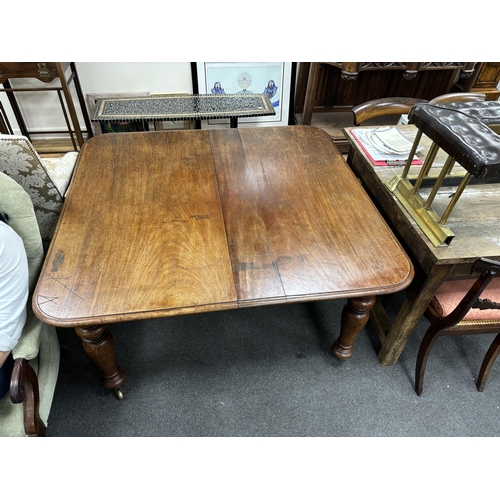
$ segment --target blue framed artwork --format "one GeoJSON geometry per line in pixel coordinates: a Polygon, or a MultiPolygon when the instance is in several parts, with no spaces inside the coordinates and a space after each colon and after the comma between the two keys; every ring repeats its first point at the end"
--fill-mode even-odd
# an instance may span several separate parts
{"type": "MultiPolygon", "coordinates": [[[[198,93],[203,94],[267,94],[276,112],[275,116],[268,116],[239,119],[238,126],[273,126],[288,125],[290,101],[290,84],[292,63],[277,62],[196,62],[198,93]]],[[[229,127],[229,120],[219,119],[203,121],[202,128],[219,127],[229,127]]]]}

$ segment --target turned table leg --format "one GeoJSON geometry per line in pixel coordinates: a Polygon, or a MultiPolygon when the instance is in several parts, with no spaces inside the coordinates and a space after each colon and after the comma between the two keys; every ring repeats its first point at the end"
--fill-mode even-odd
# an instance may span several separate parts
{"type": "Polygon", "coordinates": [[[83,341],[84,350],[94,363],[98,366],[101,371],[103,379],[103,384],[106,388],[115,390],[117,395],[121,400],[121,392],[119,388],[123,383],[125,379],[125,372],[116,364],[115,347],[113,337],[108,331],[106,325],[96,325],[87,327],[76,327],[75,330],[77,334],[83,341]]]}
{"type": "Polygon", "coordinates": [[[332,345],[332,352],[335,357],[340,360],[344,360],[350,358],[353,354],[353,345],[356,338],[367,322],[369,318],[369,312],[376,302],[376,297],[372,297],[350,298],[342,310],[341,323],[341,329],[339,337],[332,345]]]}

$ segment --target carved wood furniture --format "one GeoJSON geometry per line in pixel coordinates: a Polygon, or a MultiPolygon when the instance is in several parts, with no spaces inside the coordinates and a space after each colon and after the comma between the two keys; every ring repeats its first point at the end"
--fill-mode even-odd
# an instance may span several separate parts
{"type": "Polygon", "coordinates": [[[500,62],[480,62],[482,63],[477,63],[470,78],[460,79],[454,83],[452,90],[460,92],[474,92],[485,93],[487,101],[496,101],[500,96],[500,91],[498,88],[498,84],[500,80],[500,62]]]}
{"type": "Polygon", "coordinates": [[[368,120],[382,116],[408,114],[415,104],[422,104],[427,102],[432,103],[459,102],[484,101],[486,94],[464,93],[451,93],[439,96],[429,101],[422,99],[403,97],[390,97],[371,100],[353,107],[351,110],[354,117],[354,125],[357,126],[368,120]]]}
{"type": "Polygon", "coordinates": [[[294,126],[111,134],[97,136],[84,145],[32,303],[38,317],[50,324],[76,328],[86,351],[102,371],[105,387],[118,390],[126,377],[115,361],[114,344],[105,326],[110,323],[255,306],[344,298],[349,300],[343,310],[340,335],[331,350],[340,360],[352,356],[354,340],[364,325],[377,294],[389,294],[409,286],[414,270],[404,251],[325,132],[313,127],[294,126]]]}
{"type": "MultiPolygon", "coordinates": [[[[376,204],[411,257],[416,269],[416,276],[408,289],[405,301],[394,319],[388,317],[381,303],[377,302],[370,314],[371,321],[381,340],[381,347],[378,356],[382,365],[392,365],[396,363],[411,334],[443,280],[459,277],[469,277],[471,265],[482,257],[500,261],[500,206],[498,202],[500,191],[500,184],[472,184],[467,187],[446,224],[456,235],[449,246],[435,247],[386,185],[387,181],[402,173],[404,167],[374,167],[358,145],[348,128],[345,132],[350,144],[348,163],[376,204]]],[[[437,211],[442,211],[449,201],[449,196],[455,192],[456,185],[442,190],[434,202],[437,211]]],[[[436,156],[429,175],[436,178],[448,156],[440,150],[436,156]]],[[[424,162],[432,142],[424,134],[420,143],[425,148],[416,155],[424,162]]],[[[411,142],[418,131],[413,125],[397,126],[411,142]]],[[[409,176],[419,175],[420,167],[411,166],[409,176]]],[[[456,167],[458,174],[467,172],[461,167],[456,167]]],[[[430,188],[421,188],[424,194],[430,193],[430,188]]]]}
{"type": "MultiPolygon", "coordinates": [[[[441,95],[452,92],[469,92],[486,94],[488,100],[496,100],[499,94],[496,87],[500,78],[500,63],[465,63],[459,62],[445,63],[431,62],[427,63],[367,62],[346,63],[334,62],[300,62],[299,66],[295,102],[295,122],[306,125],[311,123],[313,113],[327,113],[348,111],[353,107],[370,100],[386,97],[408,97],[429,100],[441,95]]],[[[335,132],[332,137],[341,152],[348,152],[348,145],[340,129],[338,136],[335,132]]]]}
{"type": "Polygon", "coordinates": [[[424,103],[429,101],[421,99],[402,97],[389,97],[387,98],[374,99],[353,107],[351,110],[354,118],[354,125],[357,126],[361,125],[365,121],[383,116],[408,114],[412,107],[420,103],[424,103]]]}
{"type": "Polygon", "coordinates": [[[428,100],[451,91],[455,77],[469,78],[473,72],[475,63],[420,63],[416,62],[404,63],[389,62],[383,63],[341,62],[312,62],[310,63],[300,63],[296,100],[297,112],[303,111],[302,124],[310,124],[312,115],[315,110],[325,112],[350,110],[352,107],[372,99],[395,96],[419,98],[428,100]]]}
{"type": "Polygon", "coordinates": [[[0,62],[0,84],[4,84],[0,91],[6,93],[22,135],[27,137],[31,142],[33,134],[69,134],[75,151],[82,147],[85,133],[87,138],[93,137],[92,130],[75,63],[47,62],[0,62]],[[47,92],[52,90],[57,93],[67,128],[67,132],[56,130],[49,130],[37,131],[29,130],[16,97],[15,93],[38,92],[47,92]],[[38,80],[45,83],[50,83],[57,79],[59,80],[59,85],[55,84],[49,86],[29,87],[13,86],[11,80],[16,79],[26,79],[26,78],[38,80]],[[78,118],[76,109],[71,92],[71,83],[74,86],[86,129],[82,130],[78,118]]]}
{"type": "Polygon", "coordinates": [[[445,282],[440,286],[426,311],[426,316],[431,323],[422,340],[417,357],[415,376],[415,389],[418,395],[422,395],[425,370],[430,353],[438,337],[456,335],[493,333],[497,334],[486,354],[480,369],[476,384],[477,390],[482,393],[491,369],[500,351],[500,281],[498,277],[500,270],[500,262],[483,259],[478,259],[472,267],[471,273],[481,273],[478,277],[464,280],[452,281],[445,282]]]}

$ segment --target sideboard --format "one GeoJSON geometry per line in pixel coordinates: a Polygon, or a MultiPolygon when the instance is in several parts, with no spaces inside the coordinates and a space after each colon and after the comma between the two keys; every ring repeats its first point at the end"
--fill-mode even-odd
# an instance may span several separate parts
{"type": "MultiPolygon", "coordinates": [[[[387,97],[412,97],[430,100],[437,96],[451,92],[472,92],[485,93],[488,100],[496,100],[500,94],[497,87],[500,76],[500,63],[455,62],[324,62],[299,62],[295,99],[294,120],[296,124],[310,125],[313,113],[328,113],[349,111],[352,107],[372,99],[387,97]]],[[[345,139],[341,133],[339,138],[334,137],[334,142],[347,146],[345,139]]]]}

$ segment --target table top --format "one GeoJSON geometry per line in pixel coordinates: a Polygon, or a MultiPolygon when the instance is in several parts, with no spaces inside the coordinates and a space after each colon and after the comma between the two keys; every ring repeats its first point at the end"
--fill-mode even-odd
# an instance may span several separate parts
{"type": "Polygon", "coordinates": [[[6,80],[18,78],[34,78],[46,82],[50,82],[64,74],[71,63],[65,62],[60,63],[52,62],[0,62],[0,84],[3,84],[6,80]]]}
{"type": "MultiPolygon", "coordinates": [[[[402,172],[404,167],[374,167],[350,132],[355,128],[346,128],[345,132],[351,147],[350,157],[354,157],[351,163],[353,169],[381,205],[383,210],[401,231],[407,241],[415,249],[415,253],[424,265],[431,266],[436,264],[447,265],[471,263],[480,256],[496,259],[500,257],[500,182],[490,183],[470,184],[464,191],[446,223],[446,227],[452,230],[455,236],[449,245],[435,247],[392,193],[383,184],[402,172]],[[416,250],[420,249],[421,255],[416,250]]],[[[437,214],[442,214],[456,188],[450,186],[441,188],[432,205],[437,214]]],[[[434,162],[430,173],[435,175],[443,166],[447,156],[441,149],[434,162]]],[[[412,125],[397,126],[412,143],[418,129],[412,125]]],[[[424,161],[431,143],[430,139],[423,134],[420,144],[425,148],[416,155],[424,161]]],[[[408,175],[418,175],[421,166],[412,166],[408,175]]],[[[430,191],[431,187],[418,189],[425,200],[430,191]]],[[[461,167],[457,166],[453,170],[465,172],[461,167]]],[[[365,129],[374,127],[358,127],[365,129]]]]}
{"type": "Polygon", "coordinates": [[[90,120],[97,121],[171,120],[216,119],[232,117],[238,118],[275,115],[275,110],[268,96],[263,94],[229,94],[225,95],[213,94],[202,94],[198,95],[178,95],[111,98],[97,99],[94,116],[90,120]]]}
{"type": "Polygon", "coordinates": [[[408,257],[325,132],[313,127],[280,127],[107,134],[88,140],[82,149],[57,227],[34,294],[33,305],[36,315],[45,322],[58,326],[80,326],[270,304],[377,295],[395,292],[408,286],[413,277],[413,268],[408,257]]]}

